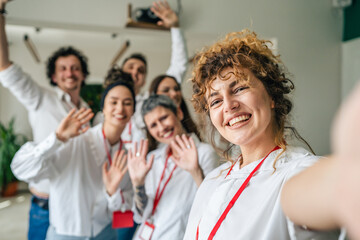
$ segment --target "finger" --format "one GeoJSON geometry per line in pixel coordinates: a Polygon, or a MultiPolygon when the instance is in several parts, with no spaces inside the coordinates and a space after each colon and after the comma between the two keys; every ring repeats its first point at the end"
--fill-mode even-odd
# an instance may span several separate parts
{"type": "Polygon", "coordinates": [[[119,165],[119,169],[122,170],[127,166],[127,156],[125,155],[124,154],[120,161],[119,165]]]}
{"type": "Polygon", "coordinates": [[[188,138],[186,134],[183,134],[181,137],[186,147],[187,148],[191,148],[192,146],[190,143],[188,138]]]}
{"type": "Polygon", "coordinates": [[[173,141],[171,141],[170,145],[171,143],[171,148],[172,146],[175,150],[176,151],[180,153],[183,151],[178,145],[174,139],[173,141]]]}
{"type": "Polygon", "coordinates": [[[108,163],[106,160],[102,167],[102,172],[103,176],[107,175],[108,163]]]}
{"type": "Polygon", "coordinates": [[[136,156],[137,150],[137,143],[135,140],[133,151],[133,155],[136,156]]]}
{"type": "Polygon", "coordinates": [[[125,175],[128,170],[128,166],[127,165],[122,169],[120,174],[123,176],[125,175]]]}
{"type": "Polygon", "coordinates": [[[129,149],[128,154],[128,159],[132,160],[133,158],[133,156],[132,149],[129,149]]]}
{"type": "Polygon", "coordinates": [[[138,147],[137,153],[140,153],[141,154],[143,149],[144,143],[144,139],[141,139],[139,145],[139,149],[138,147]]]}
{"type": "Polygon", "coordinates": [[[77,119],[79,116],[80,115],[87,109],[84,108],[80,108],[77,112],[76,110],[76,114],[75,112],[72,117],[77,119]]]}
{"type": "Polygon", "coordinates": [[[86,126],[84,127],[79,130],[80,131],[79,135],[80,133],[84,133],[91,128],[90,127],[90,126],[86,126]]]}
{"type": "Polygon", "coordinates": [[[185,149],[186,149],[186,146],[182,138],[178,135],[175,137],[176,142],[179,146],[180,148],[185,149]]]}
{"type": "Polygon", "coordinates": [[[145,141],[144,139],[143,148],[141,154],[142,156],[146,156],[148,152],[148,139],[146,139],[145,141]]]}
{"type": "Polygon", "coordinates": [[[158,21],[157,24],[159,26],[163,26],[164,24],[164,22],[162,21],[158,21]]]}
{"type": "Polygon", "coordinates": [[[76,108],[74,108],[70,110],[68,114],[65,118],[65,119],[69,119],[72,118],[72,117],[76,111],[76,108]]]}
{"type": "Polygon", "coordinates": [[[165,8],[170,9],[170,6],[167,1],[163,1],[165,2],[163,3],[165,7],[165,8]]]}
{"type": "MultiPolygon", "coordinates": [[[[87,118],[88,120],[89,116],[91,116],[93,113],[91,109],[87,109],[87,110],[78,115],[77,119],[81,122],[85,122],[86,120],[87,118]]],[[[90,117],[89,121],[91,119],[90,117]]]]}
{"type": "Polygon", "coordinates": [[[120,153],[119,151],[116,159],[115,167],[118,168],[120,167],[122,160],[125,154],[125,150],[121,150],[120,153]]]}

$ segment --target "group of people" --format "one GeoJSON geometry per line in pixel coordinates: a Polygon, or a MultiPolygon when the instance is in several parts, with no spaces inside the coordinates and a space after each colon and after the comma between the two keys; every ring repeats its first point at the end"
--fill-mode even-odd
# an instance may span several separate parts
{"type": "MultiPolygon", "coordinates": [[[[17,65],[10,61],[5,30],[5,17],[0,13],[0,82],[13,93],[28,111],[34,139],[22,146],[13,159],[12,170],[19,179],[29,182],[30,190],[33,195],[29,221],[28,239],[70,240],[77,239],[307,239],[342,239],[348,230],[351,237],[359,238],[359,193],[357,189],[359,160],[357,153],[359,126],[356,120],[360,115],[360,87],[340,111],[334,127],[333,140],[333,155],[323,158],[314,155],[311,150],[289,145],[286,136],[293,134],[301,141],[305,141],[288,121],[293,102],[287,97],[295,87],[280,59],[268,47],[268,42],[248,30],[228,34],[225,38],[197,54],[191,80],[193,87],[192,103],[196,112],[209,122],[210,144],[204,142],[202,132],[191,117],[181,92],[181,82],[187,67],[186,45],[178,24],[178,18],[167,2],[158,1],[153,4],[152,10],[161,20],[160,24],[171,28],[172,50],[170,66],[166,74],[160,75],[151,82],[149,91],[141,92],[147,74],[147,59],[141,54],[133,54],[124,60],[121,66],[113,66],[106,75],[101,100],[101,113],[96,116],[92,128],[89,121],[95,116],[80,96],[80,90],[88,74],[87,59],[81,52],[71,47],[61,48],[50,57],[47,64],[47,74],[53,89],[42,89],[17,65]],[[226,162],[219,166],[220,159],[226,162]]],[[[1,0],[2,13],[8,0],[1,0]]]]}

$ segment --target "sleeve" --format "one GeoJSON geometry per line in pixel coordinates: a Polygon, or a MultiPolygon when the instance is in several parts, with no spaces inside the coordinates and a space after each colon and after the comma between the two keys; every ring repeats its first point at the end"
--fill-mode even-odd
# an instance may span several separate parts
{"type": "Polygon", "coordinates": [[[38,144],[36,144],[33,142],[29,142],[22,146],[19,151],[15,155],[11,164],[11,168],[15,176],[19,179],[27,182],[32,181],[36,182],[42,179],[49,178],[53,175],[57,173],[56,168],[50,163],[58,158],[58,154],[56,152],[63,143],[57,139],[55,133],[53,133],[44,140],[38,144]]]}
{"type": "Polygon", "coordinates": [[[33,80],[29,75],[23,72],[21,68],[17,65],[13,64],[5,70],[0,72],[0,81],[4,87],[9,89],[12,94],[24,105],[27,110],[33,110],[37,109],[41,101],[43,92],[40,86],[36,83],[33,80]]]}
{"type": "Polygon", "coordinates": [[[219,157],[216,153],[215,151],[210,145],[202,143],[198,149],[199,159],[199,163],[203,171],[205,177],[209,173],[214,169],[219,166],[219,157]]]}
{"type": "Polygon", "coordinates": [[[108,208],[112,211],[117,211],[119,210],[123,212],[127,210],[131,210],[132,209],[133,201],[133,191],[131,182],[128,173],[127,173],[121,183],[116,194],[114,194],[111,196],[109,196],[104,188],[105,195],[108,202],[108,208]]]}
{"type": "Polygon", "coordinates": [[[177,82],[181,84],[183,78],[185,74],[187,67],[188,58],[187,51],[186,42],[184,38],[183,34],[180,28],[171,28],[172,43],[172,47],[171,58],[170,66],[167,71],[166,74],[172,76],[176,78],[177,82]]]}

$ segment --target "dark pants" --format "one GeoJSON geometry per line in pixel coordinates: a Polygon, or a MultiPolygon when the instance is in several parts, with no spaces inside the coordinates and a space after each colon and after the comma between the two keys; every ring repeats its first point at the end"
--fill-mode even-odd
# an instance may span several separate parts
{"type": "Polygon", "coordinates": [[[135,232],[137,228],[138,224],[137,225],[134,221],[134,226],[130,228],[120,228],[116,229],[117,233],[117,239],[120,240],[130,240],[132,239],[135,232]]]}
{"type": "Polygon", "coordinates": [[[45,240],[47,231],[49,226],[49,216],[48,199],[42,199],[35,196],[32,196],[31,201],[31,203],[29,215],[29,222],[28,239],[31,240],[45,240]]]}

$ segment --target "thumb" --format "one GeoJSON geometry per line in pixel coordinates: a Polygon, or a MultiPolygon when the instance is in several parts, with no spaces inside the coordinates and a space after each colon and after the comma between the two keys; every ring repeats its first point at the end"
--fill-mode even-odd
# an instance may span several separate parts
{"type": "Polygon", "coordinates": [[[163,26],[164,24],[164,22],[162,21],[158,21],[157,24],[159,26],[163,26]]]}
{"type": "Polygon", "coordinates": [[[107,161],[103,164],[102,171],[104,177],[106,175],[108,171],[107,170],[108,166],[108,162],[107,161]]]}

